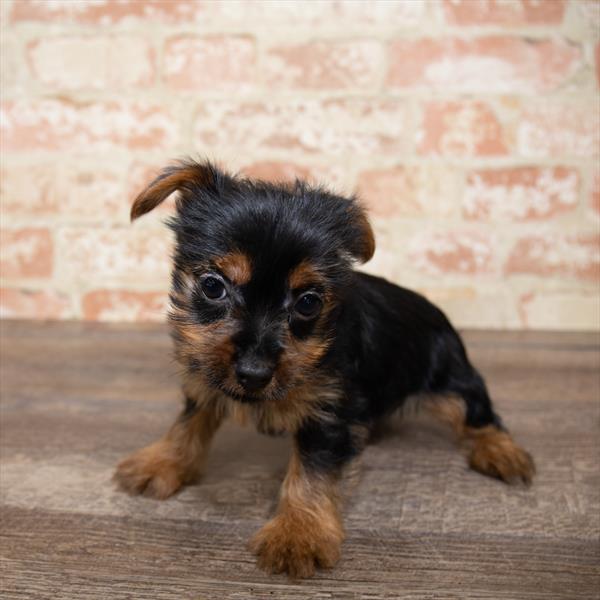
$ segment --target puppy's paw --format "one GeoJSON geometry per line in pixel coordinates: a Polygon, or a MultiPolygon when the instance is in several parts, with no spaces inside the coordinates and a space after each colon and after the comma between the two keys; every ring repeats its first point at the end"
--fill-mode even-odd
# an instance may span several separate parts
{"type": "Polygon", "coordinates": [[[141,494],[158,499],[165,499],[174,494],[184,484],[182,470],[170,445],[166,442],[161,440],[130,455],[120,462],[114,475],[114,479],[121,489],[133,495],[141,494]]]}
{"type": "Polygon", "coordinates": [[[264,526],[254,537],[250,543],[250,548],[257,556],[257,565],[262,569],[270,573],[280,573],[285,572],[293,579],[311,577],[314,573],[316,568],[332,568],[340,557],[340,551],[343,534],[339,527],[321,527],[319,522],[306,519],[300,512],[297,515],[279,515],[264,526]]]}
{"type": "Polygon", "coordinates": [[[491,427],[487,427],[473,434],[471,439],[473,444],[469,459],[470,467],[481,473],[498,478],[508,483],[516,483],[521,482],[529,486],[536,471],[534,461],[530,454],[516,444],[509,433],[491,427]]]}

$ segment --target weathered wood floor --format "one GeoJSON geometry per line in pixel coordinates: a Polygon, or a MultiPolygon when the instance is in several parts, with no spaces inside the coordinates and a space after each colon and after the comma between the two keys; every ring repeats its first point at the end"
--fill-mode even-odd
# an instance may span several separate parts
{"type": "Polygon", "coordinates": [[[287,458],[289,442],[230,427],[219,434],[204,482],[165,502],[127,497],[115,490],[110,477],[119,457],[157,438],[179,410],[176,372],[170,360],[170,342],[163,326],[114,326],[4,322],[1,331],[1,597],[6,598],[259,599],[450,598],[579,599],[600,597],[600,430],[599,337],[590,334],[472,333],[465,335],[472,359],[487,377],[498,408],[514,435],[535,455],[539,473],[532,489],[511,488],[470,471],[448,435],[424,420],[407,420],[365,453],[361,475],[346,511],[347,540],[339,567],[306,582],[289,583],[284,576],[269,577],[258,571],[244,543],[271,514],[287,458]]]}

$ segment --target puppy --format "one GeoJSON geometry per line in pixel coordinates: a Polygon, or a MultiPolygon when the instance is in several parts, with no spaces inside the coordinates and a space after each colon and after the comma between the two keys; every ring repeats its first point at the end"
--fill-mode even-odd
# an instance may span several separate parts
{"type": "Polygon", "coordinates": [[[169,222],[176,238],[169,316],[177,359],[183,369],[184,409],[164,437],[120,462],[115,478],[125,491],[164,499],[200,477],[213,435],[226,417],[252,423],[263,433],[287,432],[293,436],[293,451],[281,490],[277,514],[250,541],[260,567],[270,572],[286,572],[292,577],[309,577],[317,567],[330,568],[337,562],[344,534],[338,489],[341,472],[363,449],[371,431],[411,396],[420,396],[431,413],[450,424],[467,449],[471,468],[507,482],[531,482],[535,466],[529,454],[517,446],[493,409],[483,378],[469,361],[461,339],[442,312],[423,297],[379,278],[353,271],[353,263],[369,261],[375,250],[374,236],[365,213],[355,198],[345,198],[299,181],[286,186],[230,176],[210,164],[187,161],[166,169],[133,201],[131,220],[148,213],[174,192],[178,192],[175,217],[169,222]]]}

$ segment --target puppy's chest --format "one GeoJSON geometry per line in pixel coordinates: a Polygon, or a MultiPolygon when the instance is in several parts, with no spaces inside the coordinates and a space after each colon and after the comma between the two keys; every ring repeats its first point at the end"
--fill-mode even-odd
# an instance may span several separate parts
{"type": "Polygon", "coordinates": [[[245,426],[250,424],[255,426],[259,432],[269,435],[279,435],[296,432],[304,420],[318,418],[319,412],[316,401],[295,399],[290,400],[286,399],[277,401],[269,401],[251,405],[245,405],[234,400],[228,399],[228,413],[233,420],[239,424],[245,426]]]}

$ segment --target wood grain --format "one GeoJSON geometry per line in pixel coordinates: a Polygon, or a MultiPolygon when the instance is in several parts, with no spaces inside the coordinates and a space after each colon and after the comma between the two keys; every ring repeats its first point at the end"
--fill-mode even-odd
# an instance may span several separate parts
{"type": "Polygon", "coordinates": [[[179,409],[178,381],[166,330],[161,326],[7,322],[1,323],[0,393],[1,591],[3,598],[71,598],[330,599],[452,598],[521,599],[600,598],[600,343],[595,334],[467,332],[465,336],[471,357],[487,378],[498,408],[517,439],[535,455],[539,474],[532,488],[512,488],[470,472],[448,433],[418,415],[394,424],[383,438],[367,449],[345,510],[347,537],[340,566],[309,581],[291,583],[283,576],[269,577],[257,570],[245,543],[272,512],[289,453],[289,439],[269,438],[228,424],[217,438],[204,481],[165,502],[129,497],[116,491],[110,479],[118,458],[161,435],[179,409]]]}

